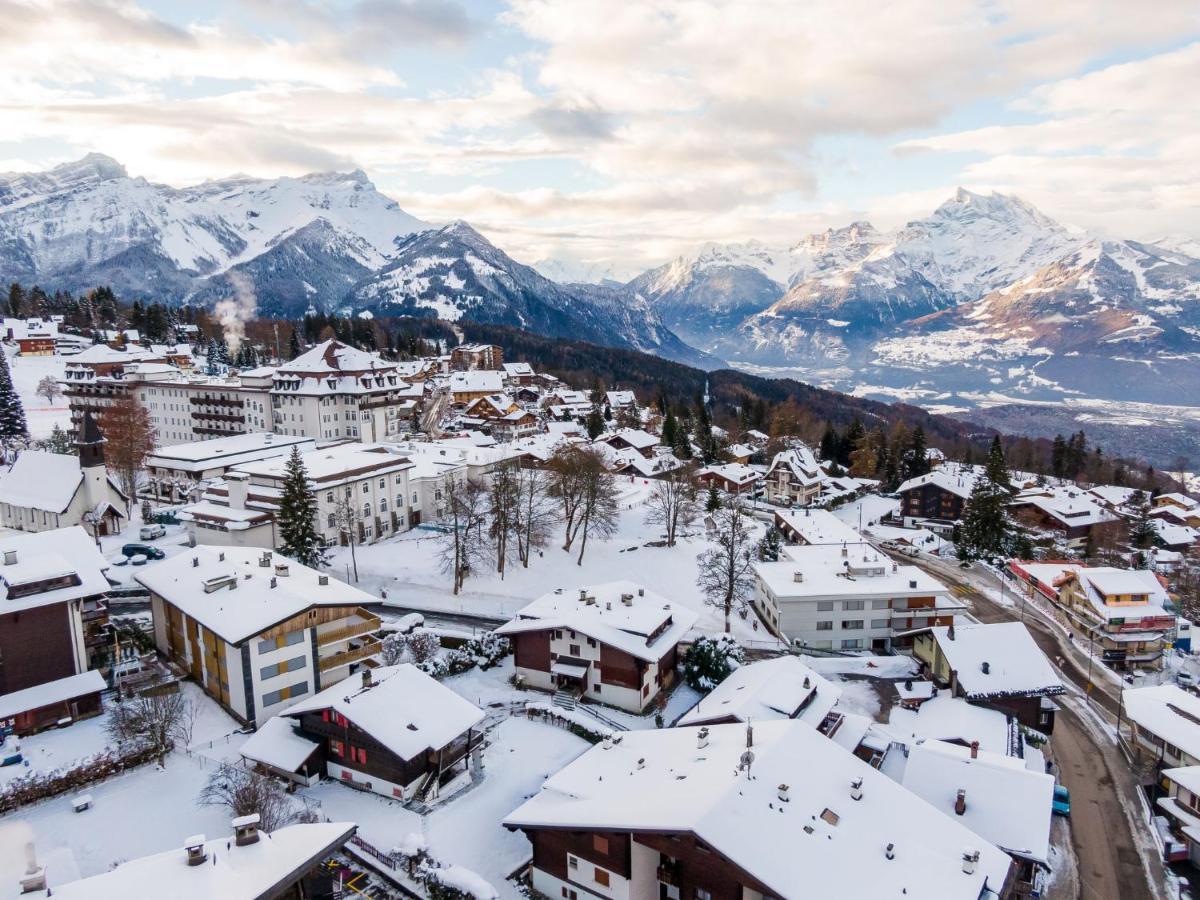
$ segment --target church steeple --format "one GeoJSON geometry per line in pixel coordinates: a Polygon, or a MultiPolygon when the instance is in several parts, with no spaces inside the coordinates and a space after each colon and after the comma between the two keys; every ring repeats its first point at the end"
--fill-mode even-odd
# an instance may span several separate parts
{"type": "Polygon", "coordinates": [[[105,464],[103,446],[105,440],[95,420],[90,412],[85,412],[76,442],[81,468],[86,469],[96,467],[103,468],[105,464]]]}

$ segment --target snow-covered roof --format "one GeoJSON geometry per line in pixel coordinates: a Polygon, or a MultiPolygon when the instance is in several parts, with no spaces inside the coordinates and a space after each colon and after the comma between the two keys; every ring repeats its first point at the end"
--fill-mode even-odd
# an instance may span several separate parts
{"type": "Polygon", "coordinates": [[[1025,625],[1019,622],[965,623],[953,625],[953,640],[950,627],[939,626],[929,629],[966,695],[972,699],[1012,696],[1051,695],[1065,692],[1065,687],[1047,658],[1034,641],[1025,625]]]}
{"type": "Polygon", "coordinates": [[[740,666],[677,721],[676,726],[691,726],[728,719],[757,722],[783,718],[796,718],[817,728],[842,694],[842,687],[819,675],[795,656],[788,655],[740,666]]]}
{"type": "Polygon", "coordinates": [[[600,436],[597,440],[601,442],[611,443],[619,439],[623,441],[631,447],[639,450],[653,447],[659,444],[659,437],[640,429],[621,429],[614,432],[600,436]]]}
{"type": "Polygon", "coordinates": [[[1118,520],[1116,515],[1106,508],[1090,500],[1084,492],[1074,489],[1059,490],[1047,493],[1045,489],[1035,489],[1035,492],[1018,494],[1012,501],[1013,506],[1033,506],[1066,528],[1090,526],[1118,520]]]}
{"type": "Polygon", "coordinates": [[[11,532],[0,538],[0,561],[8,552],[16,553],[16,563],[0,566],[0,580],[5,588],[6,599],[0,601],[0,612],[18,612],[25,609],[103,594],[109,589],[109,584],[103,573],[108,566],[93,540],[80,526],[31,533],[11,532]],[[20,587],[51,578],[72,575],[77,584],[69,584],[39,593],[9,597],[13,593],[22,594],[20,587]]]}
{"type": "Polygon", "coordinates": [[[1177,492],[1170,492],[1161,494],[1154,498],[1155,505],[1168,504],[1178,505],[1186,509],[1194,509],[1200,506],[1200,502],[1190,496],[1177,492]]]}
{"type": "Polygon", "coordinates": [[[801,509],[776,509],[774,514],[777,524],[786,527],[798,535],[801,543],[809,545],[827,545],[858,544],[865,543],[865,539],[857,530],[845,523],[831,512],[822,509],[805,508],[801,509]]]}
{"type": "Polygon", "coordinates": [[[83,474],[78,456],[74,454],[60,454],[39,450],[30,449],[22,452],[0,481],[0,502],[16,507],[37,509],[55,513],[62,513],[67,509],[82,482],[83,474]]]}
{"type": "Polygon", "coordinates": [[[1154,518],[1149,520],[1155,529],[1158,538],[1164,543],[1169,546],[1189,545],[1200,539],[1200,532],[1190,526],[1168,522],[1161,518],[1154,518]]]}
{"type": "Polygon", "coordinates": [[[494,394],[503,392],[503,383],[501,374],[495,371],[487,370],[469,370],[471,371],[455,372],[450,375],[449,382],[450,388],[453,393],[479,393],[494,394]]]}
{"type": "Polygon", "coordinates": [[[1112,485],[1096,485],[1088,489],[1088,493],[1108,506],[1114,508],[1123,506],[1137,490],[1129,487],[1112,485]]]}
{"type": "Polygon", "coordinates": [[[969,744],[977,740],[982,749],[1003,755],[1012,753],[1018,739],[1017,725],[1002,712],[973,704],[962,698],[957,698],[944,691],[922,703],[917,709],[907,709],[898,705],[891,708],[887,729],[901,742],[911,745],[923,740],[931,739],[969,744]]]}
{"type": "Polygon", "coordinates": [[[1139,729],[1148,732],[1174,746],[1193,758],[1200,758],[1200,698],[1171,683],[1140,688],[1127,688],[1121,694],[1126,717],[1138,725],[1139,729]]]}
{"type": "Polygon", "coordinates": [[[321,746],[297,732],[294,720],[276,715],[263,723],[243,744],[239,751],[241,757],[289,772],[297,772],[302,764],[321,746]]]}
{"type": "Polygon", "coordinates": [[[781,601],[827,597],[889,597],[938,596],[946,593],[948,589],[939,581],[916,566],[901,566],[867,543],[849,545],[785,545],[781,552],[788,558],[775,562],[761,562],[754,565],[756,574],[763,584],[781,601]]]}
{"type": "Polygon", "coordinates": [[[1029,563],[1021,562],[1015,569],[1051,592],[1057,592],[1061,586],[1074,578],[1078,580],[1083,595],[1100,619],[1123,619],[1129,622],[1136,619],[1168,617],[1172,615],[1166,606],[1171,602],[1169,594],[1154,572],[1147,570],[1128,570],[1111,567],[1092,567],[1068,563],[1029,563]],[[1145,595],[1147,599],[1143,602],[1107,603],[1105,597],[1120,595],[1145,595]]]}
{"type": "Polygon", "coordinates": [[[271,514],[262,510],[250,508],[235,508],[206,500],[184,506],[176,514],[181,521],[210,521],[219,523],[230,531],[245,530],[254,525],[270,521],[271,514]]]}
{"type": "Polygon", "coordinates": [[[936,468],[928,473],[905,481],[897,487],[897,493],[904,493],[908,491],[930,485],[965,499],[969,499],[974,483],[974,479],[970,473],[948,472],[941,468],[936,468]]]}
{"type": "Polygon", "coordinates": [[[1200,795],[1200,764],[1191,766],[1163,769],[1161,774],[1172,781],[1195,794],[1200,795]]]}
{"type": "Polygon", "coordinates": [[[698,619],[698,614],[686,607],[671,603],[661,596],[629,581],[616,581],[580,588],[574,591],[556,590],[543,595],[518,611],[514,619],[497,629],[498,634],[511,634],[548,629],[571,629],[643,660],[657,662],[688,632],[698,619]]]}
{"type": "Polygon", "coordinates": [[[276,895],[275,890],[292,882],[344,844],[357,831],[354,823],[299,823],[282,827],[252,843],[237,847],[226,835],[204,843],[207,860],[203,865],[188,866],[184,847],[124,862],[104,873],[53,887],[53,897],[68,900],[128,900],[166,891],[175,900],[245,900],[276,895]]]}
{"type": "Polygon", "coordinates": [[[107,689],[107,685],[102,675],[96,670],[89,670],[82,673],[62,678],[0,696],[0,720],[11,718],[19,714],[76,698],[84,695],[103,691],[107,689]]]}
{"type": "Polygon", "coordinates": [[[813,452],[806,447],[799,446],[775,454],[769,466],[767,474],[772,474],[779,468],[786,468],[791,472],[793,479],[807,485],[818,483],[826,477],[825,473],[820,467],[813,452]]]}
{"type": "Polygon", "coordinates": [[[606,400],[609,405],[613,407],[633,407],[637,405],[636,397],[633,391],[629,390],[615,390],[606,392],[606,400]]]}
{"type": "MultiPolygon", "coordinates": [[[[301,453],[308,480],[320,488],[346,480],[383,471],[391,472],[409,468],[412,464],[406,457],[393,452],[393,448],[383,445],[348,442],[301,453]]],[[[239,464],[233,469],[254,477],[283,480],[289,455],[280,455],[239,464]]]]}
{"type": "Polygon", "coordinates": [[[394,366],[384,361],[377,355],[343,344],[335,339],[329,339],[315,346],[294,359],[277,367],[280,375],[305,374],[325,375],[333,373],[338,375],[394,371],[394,366]]]}
{"type": "Polygon", "coordinates": [[[200,471],[217,466],[228,466],[257,459],[289,454],[292,446],[298,446],[302,453],[315,449],[315,442],[311,437],[282,435],[269,432],[241,434],[207,440],[194,441],[158,448],[147,459],[145,466],[169,468],[184,471],[200,471]]]}
{"type": "Polygon", "coordinates": [[[806,724],[793,721],[774,721],[753,725],[752,759],[746,772],[747,728],[741,724],[708,726],[708,746],[698,748],[698,728],[624,732],[619,743],[597,745],[547,780],[541,791],[505,818],[505,826],[624,832],[691,833],[781,897],[803,894],[818,897],[918,896],[925,898],[977,898],[986,886],[998,891],[1004,883],[1011,862],[1002,851],[950,819],[806,724]],[[964,873],[963,853],[981,853],[973,874],[964,873]],[[861,787],[861,799],[850,796],[855,783],[861,787]]]}
{"type": "Polygon", "coordinates": [[[428,750],[438,750],[460,737],[484,719],[484,713],[468,701],[411,664],[381,667],[371,670],[372,684],[366,687],[356,678],[335,685],[289,707],[284,714],[289,717],[326,709],[335,710],[402,759],[411,760],[428,750]]]}
{"type": "Polygon", "coordinates": [[[377,602],[376,598],[333,577],[272,552],[248,547],[198,547],[147,567],[134,576],[137,581],[231,644],[237,644],[312,607],[325,606],[356,606],[377,602]],[[232,578],[235,588],[227,585],[205,593],[205,584],[221,578],[232,578]],[[276,575],[276,564],[288,566],[288,576],[276,575]]]}
{"type": "Polygon", "coordinates": [[[699,478],[710,474],[741,487],[755,483],[763,477],[762,472],[749,466],[737,463],[728,463],[711,465],[700,470],[695,475],[699,478]]]}
{"type": "Polygon", "coordinates": [[[106,344],[101,343],[93,345],[70,358],[67,366],[82,365],[98,365],[102,364],[146,362],[160,359],[159,355],[150,350],[140,346],[130,344],[121,349],[115,349],[106,344]]]}
{"type": "Polygon", "coordinates": [[[1054,779],[1050,774],[1027,770],[1022,760],[982,750],[973,758],[968,748],[933,740],[919,743],[910,748],[902,782],[905,787],[940,811],[1007,852],[1044,864],[1048,862],[1054,779]],[[964,791],[965,811],[960,816],[955,812],[959,791],[964,791]]]}
{"type": "Polygon", "coordinates": [[[530,377],[534,374],[531,364],[524,362],[514,362],[512,363],[503,363],[502,366],[505,375],[509,377],[530,377]]]}

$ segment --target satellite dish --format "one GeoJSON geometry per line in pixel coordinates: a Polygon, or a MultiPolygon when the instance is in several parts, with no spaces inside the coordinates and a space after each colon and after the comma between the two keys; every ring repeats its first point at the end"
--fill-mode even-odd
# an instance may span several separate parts
{"type": "Polygon", "coordinates": [[[748,771],[755,758],[755,755],[752,750],[745,750],[740,758],[740,764],[739,768],[748,771]]]}

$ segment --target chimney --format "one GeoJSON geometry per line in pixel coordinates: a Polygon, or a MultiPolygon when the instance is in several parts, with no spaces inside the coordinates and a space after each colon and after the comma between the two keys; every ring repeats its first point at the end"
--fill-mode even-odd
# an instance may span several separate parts
{"type": "Polygon", "coordinates": [[[905,689],[910,692],[913,690],[913,682],[911,678],[907,678],[904,683],[905,689]]]}
{"type": "Polygon", "coordinates": [[[965,851],[963,854],[962,871],[969,875],[974,873],[981,854],[976,850],[973,851],[965,851]]]}
{"type": "Polygon", "coordinates": [[[803,681],[803,688],[808,689],[811,685],[810,676],[806,675],[803,681]]]}
{"type": "Polygon", "coordinates": [[[639,587],[637,593],[639,597],[643,597],[644,595],[644,588],[639,587]]]}
{"type": "Polygon", "coordinates": [[[955,631],[953,621],[949,625],[947,631],[947,638],[952,641],[955,640],[955,631]]]}
{"type": "Polygon", "coordinates": [[[4,565],[7,566],[16,564],[18,559],[17,550],[6,550],[4,553],[4,565]]]}
{"type": "Polygon", "coordinates": [[[848,558],[848,548],[844,543],[841,549],[841,557],[844,559],[848,558]]]}
{"type": "Polygon", "coordinates": [[[275,575],[279,577],[289,577],[289,566],[285,563],[275,563],[275,575]]]}
{"type": "Polygon", "coordinates": [[[697,749],[704,749],[708,746],[709,732],[708,727],[701,727],[697,733],[697,749]]]}
{"type": "Polygon", "coordinates": [[[793,579],[795,583],[802,583],[804,580],[804,576],[802,571],[796,570],[793,575],[793,579]]]}
{"type": "Polygon", "coordinates": [[[894,845],[893,843],[887,843],[885,850],[885,855],[886,859],[890,860],[894,860],[895,856],[894,845]]]}
{"type": "Polygon", "coordinates": [[[275,589],[277,586],[277,578],[273,576],[269,580],[269,585],[271,589],[275,589]]]}
{"type": "Polygon", "coordinates": [[[248,498],[249,476],[243,473],[230,472],[225,475],[228,494],[228,504],[231,509],[245,510],[248,498]]]}
{"type": "Polygon", "coordinates": [[[611,601],[606,601],[605,607],[607,611],[611,611],[612,609],[611,601]]]}
{"type": "Polygon", "coordinates": [[[977,759],[979,750],[979,741],[978,740],[970,742],[970,755],[971,759],[977,759]]]}
{"type": "Polygon", "coordinates": [[[633,602],[633,593],[622,593],[621,598],[621,602],[626,606],[632,606],[633,602]]]}
{"type": "Polygon", "coordinates": [[[257,843],[259,839],[259,832],[260,818],[259,814],[255,813],[231,820],[234,831],[235,845],[239,847],[257,843]]]}
{"type": "Polygon", "coordinates": [[[612,737],[609,735],[605,735],[602,745],[605,750],[611,749],[613,745],[612,737]]]}
{"type": "Polygon", "coordinates": [[[372,687],[372,673],[370,667],[364,667],[362,671],[362,685],[363,689],[372,687]]]}
{"type": "Polygon", "coordinates": [[[318,584],[321,586],[327,586],[329,583],[329,576],[326,574],[318,574],[318,584]]]}
{"type": "Polygon", "coordinates": [[[911,579],[909,582],[909,588],[915,590],[917,587],[917,580],[911,579]]]}
{"type": "Polygon", "coordinates": [[[581,602],[587,600],[587,592],[585,588],[580,588],[580,594],[579,599],[581,602]]]}
{"type": "Polygon", "coordinates": [[[638,758],[637,765],[637,770],[641,770],[645,768],[645,758],[638,758]]]}
{"type": "Polygon", "coordinates": [[[272,555],[270,551],[264,551],[259,562],[260,567],[270,567],[272,555]]]}
{"type": "Polygon", "coordinates": [[[863,781],[862,777],[857,777],[851,781],[851,796],[853,800],[860,801],[863,795],[862,786],[863,781]]]}
{"type": "Polygon", "coordinates": [[[191,837],[187,838],[184,845],[186,853],[186,861],[188,866],[197,866],[202,864],[206,861],[207,857],[205,850],[205,843],[206,837],[202,834],[198,834],[191,837]]]}
{"type": "Polygon", "coordinates": [[[26,869],[20,880],[21,892],[23,894],[43,891],[47,888],[45,868],[38,865],[34,843],[30,841],[25,844],[26,864],[26,869]]]}
{"type": "Polygon", "coordinates": [[[746,727],[746,744],[747,748],[753,748],[753,728],[751,723],[747,720],[746,727]]]}
{"type": "Polygon", "coordinates": [[[779,784],[777,790],[778,799],[783,802],[790,802],[789,793],[789,786],[786,784],[779,784]]]}
{"type": "Polygon", "coordinates": [[[192,567],[199,567],[199,560],[198,556],[194,556],[192,560],[192,567]]]}
{"type": "Polygon", "coordinates": [[[990,674],[990,664],[986,661],[981,662],[981,670],[984,675],[990,674]]]}
{"type": "Polygon", "coordinates": [[[961,816],[965,814],[966,808],[966,793],[965,789],[960,789],[957,791],[954,809],[956,815],[961,816]]]}
{"type": "Polygon", "coordinates": [[[222,552],[219,552],[219,561],[223,562],[225,559],[225,555],[224,551],[220,551],[222,552]]]}

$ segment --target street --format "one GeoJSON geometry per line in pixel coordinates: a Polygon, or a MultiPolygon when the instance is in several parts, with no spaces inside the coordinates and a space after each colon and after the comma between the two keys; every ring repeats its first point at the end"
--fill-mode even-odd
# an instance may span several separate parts
{"type": "Polygon", "coordinates": [[[1060,705],[1052,741],[1061,781],[1072,792],[1071,843],[1077,861],[1079,897],[1089,900],[1124,900],[1167,897],[1164,867],[1146,823],[1134,820],[1130,810],[1142,810],[1138,782],[1117,745],[1090,716],[1097,715],[1114,727],[1119,706],[1118,688],[1099,670],[1100,662],[1094,662],[1090,709],[1087,698],[1087,657],[1068,643],[1065,635],[1032,603],[1024,603],[1008,583],[1004,589],[1016,600],[1012,608],[992,600],[983,590],[1000,590],[1000,577],[976,564],[964,571],[957,563],[923,555],[901,561],[916,564],[950,585],[956,595],[971,602],[976,619],[987,623],[1023,620],[1035,641],[1068,683],[1069,693],[1058,698],[1060,705]]]}

